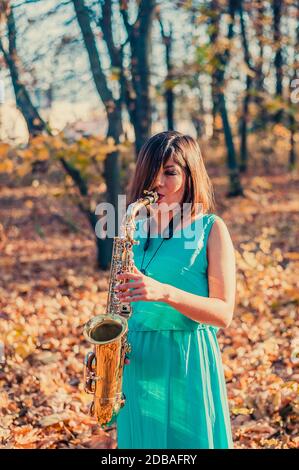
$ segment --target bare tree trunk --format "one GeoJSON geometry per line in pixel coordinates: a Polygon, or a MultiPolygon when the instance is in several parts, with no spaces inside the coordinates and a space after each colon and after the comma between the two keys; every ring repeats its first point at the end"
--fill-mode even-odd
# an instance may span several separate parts
{"type": "Polygon", "coordinates": [[[295,146],[296,144],[295,140],[295,136],[297,129],[296,121],[294,115],[290,113],[289,119],[290,133],[290,142],[289,163],[289,170],[293,171],[296,167],[297,162],[295,146]]]}
{"type": "MultiPolygon", "coordinates": [[[[224,135],[227,149],[227,164],[229,172],[229,189],[228,196],[231,197],[243,194],[236,154],[231,127],[229,122],[224,91],[224,79],[225,69],[230,57],[230,48],[231,41],[234,35],[234,26],[235,14],[238,4],[238,0],[229,0],[229,11],[231,19],[228,29],[227,40],[228,38],[228,45],[223,53],[216,52],[215,56],[217,64],[214,75],[215,79],[216,105],[219,110],[222,119],[224,135]]],[[[217,0],[213,1],[215,7],[217,7],[217,0]]]]}
{"type": "Polygon", "coordinates": [[[198,110],[191,113],[191,119],[194,127],[196,131],[196,135],[198,140],[203,137],[206,133],[204,117],[205,112],[203,102],[202,93],[199,82],[199,74],[195,74],[195,81],[197,84],[199,90],[198,101],[198,110]]]}
{"type": "MultiPolygon", "coordinates": [[[[77,20],[80,27],[83,39],[88,56],[92,75],[97,90],[106,110],[108,122],[108,126],[107,137],[112,137],[116,143],[119,143],[121,132],[122,134],[121,105],[121,99],[115,100],[111,91],[108,86],[106,77],[103,71],[101,61],[96,44],[96,41],[91,26],[91,21],[89,15],[89,11],[85,4],[84,0],[72,0],[76,14],[77,20]]],[[[118,157],[118,152],[113,152],[107,156],[105,163],[104,176],[107,188],[106,197],[106,202],[113,204],[115,211],[115,227],[117,227],[118,217],[118,196],[120,193],[120,181],[118,157]]],[[[110,263],[112,254],[113,239],[109,237],[103,239],[97,238],[99,266],[103,269],[107,269],[110,263]]]]}
{"type": "Polygon", "coordinates": [[[43,120],[34,106],[27,90],[21,80],[17,64],[18,56],[16,46],[16,28],[12,6],[8,11],[6,19],[9,45],[6,51],[1,40],[0,41],[0,50],[2,51],[5,62],[9,70],[15,95],[17,107],[21,112],[25,120],[28,130],[30,136],[34,136],[38,135],[48,128],[43,120]]]}
{"type": "Polygon", "coordinates": [[[264,45],[263,41],[264,33],[264,0],[256,0],[257,12],[256,29],[257,35],[257,39],[259,47],[259,56],[258,61],[256,67],[256,84],[257,90],[263,90],[264,86],[263,82],[264,82],[263,64],[264,60],[264,45]]]}
{"type": "MultiPolygon", "coordinates": [[[[209,21],[211,30],[210,37],[211,43],[216,52],[217,49],[217,43],[219,32],[219,26],[221,15],[221,11],[219,3],[219,0],[211,0],[211,16],[209,21]]],[[[212,135],[213,139],[217,138],[216,125],[216,118],[219,111],[218,105],[217,90],[218,84],[217,69],[216,66],[211,75],[211,84],[212,106],[212,118],[213,122],[212,129],[213,130],[212,135]]]]}
{"type": "MultiPolygon", "coordinates": [[[[240,172],[245,172],[247,169],[248,160],[247,137],[247,132],[249,116],[249,108],[251,88],[252,82],[252,78],[249,71],[246,76],[246,88],[244,97],[243,101],[243,105],[240,128],[240,172]]],[[[245,63],[246,63],[248,70],[254,73],[255,71],[252,65],[249,50],[247,38],[246,29],[243,13],[243,0],[240,0],[239,6],[239,10],[241,30],[242,43],[245,63]]]]}
{"type": "MultiPolygon", "coordinates": [[[[281,31],[280,26],[281,28],[281,21],[283,4],[283,0],[273,0],[272,9],[273,7],[273,15],[274,37],[274,41],[275,57],[274,61],[276,80],[276,96],[282,97],[282,86],[283,72],[282,67],[283,63],[282,58],[282,51],[281,42],[282,38],[281,31]]],[[[282,117],[282,109],[276,113],[274,120],[277,122],[281,121],[282,117]]]]}
{"type": "Polygon", "coordinates": [[[170,25],[170,31],[168,35],[165,32],[161,19],[159,19],[161,33],[165,47],[165,55],[167,71],[166,82],[165,100],[166,104],[167,126],[168,130],[174,130],[174,103],[175,99],[173,89],[173,78],[174,80],[173,72],[173,68],[171,58],[173,37],[172,28],[170,25]]]}
{"type": "Polygon", "coordinates": [[[257,17],[254,23],[256,26],[256,33],[259,50],[259,56],[257,60],[255,68],[256,72],[256,75],[254,79],[254,89],[255,93],[253,99],[257,105],[259,110],[258,114],[254,120],[253,125],[253,130],[257,130],[263,128],[268,121],[268,114],[265,108],[264,101],[264,95],[265,91],[264,84],[264,73],[263,69],[264,63],[264,35],[265,9],[264,0],[256,0],[256,10],[257,17]]]}
{"type": "MultiPolygon", "coordinates": [[[[295,136],[298,129],[298,123],[295,118],[298,104],[292,103],[291,99],[291,95],[290,93],[289,102],[289,114],[290,136],[290,142],[289,165],[289,170],[291,171],[295,169],[297,164],[296,145],[296,141],[295,136]]],[[[296,41],[294,47],[294,70],[292,80],[294,80],[297,78],[296,71],[296,62],[299,56],[299,1],[297,0],[297,9],[296,16],[297,20],[296,33],[296,41]]]]}
{"type": "Polygon", "coordinates": [[[150,80],[150,69],[149,60],[151,32],[154,14],[154,10],[156,6],[156,0],[140,0],[137,19],[133,25],[129,23],[127,8],[123,7],[123,2],[120,0],[120,8],[127,32],[131,50],[131,64],[132,86],[135,95],[135,99],[131,99],[127,102],[130,118],[134,128],[135,134],[135,140],[136,154],[138,154],[141,147],[146,140],[150,137],[152,120],[151,117],[151,105],[149,92],[150,80]]]}

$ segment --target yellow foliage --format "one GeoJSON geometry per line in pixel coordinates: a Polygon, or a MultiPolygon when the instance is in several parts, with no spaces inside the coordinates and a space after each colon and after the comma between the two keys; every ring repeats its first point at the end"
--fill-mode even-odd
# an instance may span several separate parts
{"type": "Polygon", "coordinates": [[[258,187],[262,189],[268,189],[268,190],[272,189],[272,187],[271,183],[266,180],[265,178],[259,176],[255,176],[257,177],[252,178],[252,186],[254,187],[258,187]]]}
{"type": "Polygon", "coordinates": [[[219,130],[222,129],[222,120],[220,116],[218,115],[216,115],[215,120],[215,128],[219,130]]]}
{"type": "Polygon", "coordinates": [[[35,158],[39,160],[45,161],[48,160],[49,156],[49,152],[47,148],[45,147],[42,148],[41,147],[35,155],[35,158]]]}
{"type": "Polygon", "coordinates": [[[23,165],[18,166],[16,170],[18,175],[21,177],[25,176],[30,170],[31,168],[30,164],[26,163],[22,164],[23,165]]]}
{"type": "Polygon", "coordinates": [[[81,137],[75,141],[70,142],[66,136],[62,132],[54,136],[41,135],[31,138],[27,148],[15,148],[8,159],[3,158],[1,162],[1,156],[6,157],[8,152],[13,149],[8,144],[0,143],[0,173],[11,173],[15,170],[21,178],[31,171],[31,166],[32,162],[37,161],[58,160],[63,158],[82,172],[82,176],[89,178],[96,176],[101,170],[101,166],[96,163],[104,161],[107,155],[115,151],[122,151],[123,149],[118,146],[112,137],[107,138],[100,136],[81,137]],[[15,161],[13,157],[16,157],[15,161]]]}
{"type": "Polygon", "coordinates": [[[274,135],[279,136],[277,137],[282,137],[289,138],[290,133],[289,129],[287,129],[284,125],[280,124],[275,124],[273,131],[274,135]]]}
{"type": "Polygon", "coordinates": [[[40,147],[45,144],[45,143],[47,140],[47,136],[43,135],[38,135],[31,139],[30,144],[31,147],[40,147]]]}
{"type": "Polygon", "coordinates": [[[170,90],[174,88],[176,84],[176,82],[175,81],[170,79],[166,79],[164,82],[164,86],[166,90],[170,90]]]}
{"type": "Polygon", "coordinates": [[[96,159],[96,161],[101,162],[105,160],[106,156],[105,154],[100,153],[95,157],[96,159]]]}
{"type": "Polygon", "coordinates": [[[32,209],[34,204],[33,204],[32,200],[28,200],[24,202],[25,206],[26,207],[30,209],[32,209]]]}
{"type": "Polygon", "coordinates": [[[286,252],[284,255],[284,257],[292,260],[299,260],[299,253],[297,252],[286,252]]]}
{"type": "Polygon", "coordinates": [[[252,313],[248,312],[246,313],[244,313],[241,317],[241,319],[243,322],[251,324],[254,323],[255,319],[254,315],[252,313]]]}
{"type": "Polygon", "coordinates": [[[25,150],[21,152],[20,153],[20,157],[21,155],[24,159],[28,160],[32,160],[34,157],[33,151],[29,148],[25,150]]]}
{"type": "Polygon", "coordinates": [[[253,408],[249,409],[247,408],[233,408],[232,411],[233,414],[236,415],[248,415],[252,414],[254,410],[253,408]]]}
{"type": "Polygon", "coordinates": [[[14,166],[12,161],[7,159],[6,161],[0,162],[0,173],[11,173],[13,172],[13,168],[14,166]]]}
{"type": "Polygon", "coordinates": [[[36,348],[34,338],[29,335],[22,326],[17,327],[9,332],[6,338],[6,341],[11,344],[13,344],[15,354],[21,358],[24,359],[32,353],[36,348]]]}
{"type": "Polygon", "coordinates": [[[115,145],[103,144],[105,145],[102,145],[98,148],[97,153],[99,153],[103,155],[106,155],[113,152],[117,150],[117,146],[115,145]]]}
{"type": "Polygon", "coordinates": [[[4,156],[5,157],[7,156],[7,152],[8,152],[10,148],[9,144],[4,143],[0,143],[0,158],[4,156]]]}
{"type": "Polygon", "coordinates": [[[119,76],[117,74],[111,73],[109,77],[110,80],[115,81],[119,79],[119,76]]]}
{"type": "Polygon", "coordinates": [[[50,142],[49,143],[54,150],[58,150],[66,148],[67,146],[63,139],[58,135],[59,136],[52,137],[50,142]]]}
{"type": "Polygon", "coordinates": [[[107,143],[112,146],[115,144],[115,141],[113,137],[108,137],[107,139],[107,143]]]}

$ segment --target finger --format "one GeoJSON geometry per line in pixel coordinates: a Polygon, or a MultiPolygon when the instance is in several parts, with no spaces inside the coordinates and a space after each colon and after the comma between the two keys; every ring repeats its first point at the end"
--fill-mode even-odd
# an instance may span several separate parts
{"type": "Polygon", "coordinates": [[[129,279],[138,280],[140,279],[142,275],[134,273],[130,273],[128,272],[126,273],[121,273],[116,275],[116,278],[119,279],[129,279]]]}
{"type": "Polygon", "coordinates": [[[141,287],[142,284],[143,283],[135,281],[137,282],[131,283],[132,282],[120,284],[115,287],[115,290],[119,292],[126,291],[124,290],[131,289],[135,289],[141,287]]]}
{"type": "Polygon", "coordinates": [[[122,299],[122,300],[131,299],[137,296],[145,294],[144,293],[144,289],[142,288],[138,288],[140,289],[134,289],[133,291],[129,291],[124,293],[119,294],[118,297],[122,299]]]}
{"type": "Polygon", "coordinates": [[[134,302],[142,300],[144,301],[148,300],[144,297],[144,295],[140,294],[142,295],[137,295],[133,297],[121,298],[120,300],[123,302],[129,302],[127,303],[134,302]]]}
{"type": "Polygon", "coordinates": [[[125,296],[129,296],[131,297],[135,295],[140,295],[138,294],[144,293],[144,289],[142,288],[138,288],[140,289],[135,289],[130,291],[130,290],[120,294],[125,297],[125,296]]]}

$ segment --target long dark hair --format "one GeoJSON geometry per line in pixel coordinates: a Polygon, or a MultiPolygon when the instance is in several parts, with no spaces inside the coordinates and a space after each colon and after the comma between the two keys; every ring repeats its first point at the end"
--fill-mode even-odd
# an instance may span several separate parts
{"type": "Polygon", "coordinates": [[[203,213],[213,212],[215,209],[214,193],[212,184],[206,170],[199,145],[191,136],[180,133],[176,131],[166,131],[157,134],[148,139],[142,147],[138,155],[135,171],[129,190],[128,200],[128,204],[134,202],[141,197],[145,189],[150,190],[159,172],[160,168],[164,166],[169,158],[173,156],[174,161],[182,168],[186,175],[186,184],[184,193],[182,203],[191,203],[191,215],[195,215],[195,203],[201,203],[203,213]]]}

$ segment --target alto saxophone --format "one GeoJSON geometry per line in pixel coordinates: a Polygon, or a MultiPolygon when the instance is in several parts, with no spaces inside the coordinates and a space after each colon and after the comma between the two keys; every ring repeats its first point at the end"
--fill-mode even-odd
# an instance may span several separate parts
{"type": "Polygon", "coordinates": [[[135,228],[135,216],[142,207],[155,203],[158,199],[158,193],[151,191],[144,191],[144,196],[128,206],[121,228],[120,236],[114,237],[110,273],[108,296],[105,314],[98,315],[88,321],[84,326],[83,334],[87,341],[94,346],[93,352],[87,353],[84,362],[84,388],[86,392],[94,395],[89,411],[90,415],[96,418],[102,429],[106,429],[114,423],[119,411],[125,404],[126,397],[122,391],[123,371],[126,359],[131,351],[131,347],[127,340],[128,326],[128,320],[132,313],[132,306],[128,303],[121,302],[117,297],[115,290],[115,286],[117,282],[116,275],[119,273],[132,272],[134,264],[132,246],[140,243],[133,239],[135,228]]]}

